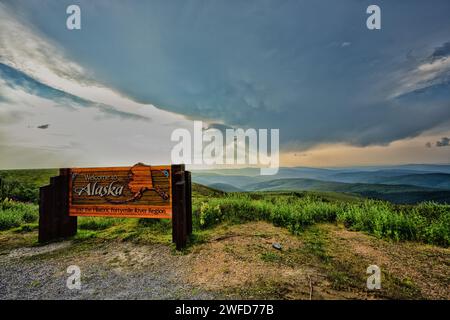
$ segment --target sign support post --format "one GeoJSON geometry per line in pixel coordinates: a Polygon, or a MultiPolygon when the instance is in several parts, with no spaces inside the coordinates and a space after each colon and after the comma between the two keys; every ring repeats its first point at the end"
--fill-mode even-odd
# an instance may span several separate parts
{"type": "Polygon", "coordinates": [[[172,239],[176,246],[177,250],[179,250],[185,247],[189,236],[192,232],[192,216],[191,193],[191,187],[190,172],[184,170],[184,165],[172,165],[172,191],[173,203],[172,232],[172,239]]]}
{"type": "Polygon", "coordinates": [[[77,231],[77,217],[69,216],[68,212],[69,204],[69,169],[60,169],[60,175],[51,178],[50,185],[45,186],[40,188],[39,213],[39,231],[38,242],[47,242],[56,239],[69,237],[75,235],[77,231]]]}
{"type": "Polygon", "coordinates": [[[192,189],[191,172],[189,171],[185,171],[186,191],[186,197],[185,195],[186,203],[186,228],[187,236],[189,237],[192,233],[192,189]]]}

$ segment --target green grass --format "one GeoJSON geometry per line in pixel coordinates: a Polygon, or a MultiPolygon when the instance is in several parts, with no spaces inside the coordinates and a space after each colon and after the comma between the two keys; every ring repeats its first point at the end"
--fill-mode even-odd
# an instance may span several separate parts
{"type": "Polygon", "coordinates": [[[98,239],[130,241],[137,243],[160,243],[171,244],[172,233],[171,220],[165,219],[145,219],[129,218],[125,219],[101,217],[79,217],[78,230],[75,240],[80,241],[88,239],[98,239]]]}
{"type": "Polygon", "coordinates": [[[2,201],[0,201],[0,230],[5,230],[21,226],[22,225],[30,223],[37,222],[38,218],[38,206],[34,204],[23,203],[14,201],[9,199],[5,199],[2,201]]]}
{"type": "Polygon", "coordinates": [[[282,261],[282,259],[281,254],[272,252],[265,252],[260,255],[261,260],[265,262],[272,263],[278,263],[282,261]]]}
{"type": "Polygon", "coordinates": [[[97,217],[79,217],[78,220],[78,228],[82,230],[90,230],[94,231],[103,230],[115,225],[122,223],[124,219],[113,218],[97,217]]]}
{"type": "MultiPolygon", "coordinates": [[[[450,243],[450,205],[427,202],[414,205],[397,205],[383,201],[362,199],[351,195],[333,192],[315,192],[311,191],[293,192],[274,192],[226,193],[193,183],[193,224],[195,232],[191,239],[202,242],[205,230],[222,222],[235,223],[263,220],[288,229],[295,234],[301,233],[306,227],[323,222],[337,222],[342,223],[351,230],[362,231],[385,239],[418,241],[448,247],[450,243]]],[[[39,187],[48,184],[50,177],[58,174],[56,169],[46,170],[18,170],[0,171],[0,217],[0,230],[17,228],[23,225],[38,222],[38,208],[36,204],[38,200],[39,187]]],[[[79,219],[79,230],[84,231],[91,237],[98,236],[109,238],[119,237],[120,239],[138,241],[165,241],[170,238],[171,225],[169,220],[138,219],[92,218],[84,217],[79,219]]]]}
{"type": "Polygon", "coordinates": [[[356,202],[330,201],[319,196],[305,193],[301,194],[270,195],[233,193],[220,197],[203,199],[199,202],[194,202],[194,222],[201,228],[207,228],[222,222],[240,223],[249,221],[262,220],[268,221],[278,226],[285,227],[295,234],[302,232],[308,226],[322,222],[340,222],[352,230],[363,231],[381,238],[396,240],[410,240],[446,246],[450,245],[450,206],[428,202],[413,206],[401,205],[394,205],[384,201],[366,200],[356,202]]]}

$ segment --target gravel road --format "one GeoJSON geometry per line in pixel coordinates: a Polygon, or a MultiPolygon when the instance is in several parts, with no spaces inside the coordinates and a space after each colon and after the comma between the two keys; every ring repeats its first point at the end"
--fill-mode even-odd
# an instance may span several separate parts
{"type": "Polygon", "coordinates": [[[40,246],[22,248],[0,253],[0,299],[211,299],[218,298],[216,293],[203,291],[190,285],[183,281],[183,262],[185,258],[181,255],[173,254],[168,246],[160,245],[143,246],[129,243],[104,243],[88,248],[84,248],[79,244],[68,241],[40,246]],[[81,289],[68,289],[66,285],[67,279],[72,274],[66,273],[69,265],[77,265],[81,271],[81,289]]]}

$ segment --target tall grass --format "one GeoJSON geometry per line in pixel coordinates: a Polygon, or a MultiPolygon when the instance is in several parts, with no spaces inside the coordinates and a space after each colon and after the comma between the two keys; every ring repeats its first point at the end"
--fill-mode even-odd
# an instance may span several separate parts
{"type": "Polygon", "coordinates": [[[224,221],[235,223],[258,220],[263,220],[271,222],[278,226],[286,227],[295,234],[300,232],[307,226],[320,222],[341,222],[351,230],[364,231],[381,238],[387,238],[395,240],[413,240],[445,246],[450,246],[450,206],[429,202],[420,204],[415,206],[395,205],[383,201],[367,200],[356,202],[327,201],[318,197],[307,195],[302,197],[273,195],[262,197],[254,197],[250,194],[230,194],[219,198],[211,198],[203,201],[194,208],[194,217],[199,227],[206,228],[224,221]]]}
{"type": "Polygon", "coordinates": [[[25,223],[37,222],[39,214],[38,213],[38,206],[34,204],[23,203],[14,201],[10,199],[5,199],[0,202],[0,230],[4,230],[12,228],[17,227],[25,223]]]}
{"type": "MultiPolygon", "coordinates": [[[[419,241],[448,247],[450,243],[450,205],[427,202],[416,205],[395,205],[384,201],[366,200],[351,202],[339,200],[331,200],[312,194],[305,193],[294,194],[230,193],[231,194],[194,198],[194,226],[198,228],[207,228],[225,221],[233,223],[260,220],[268,221],[278,226],[287,227],[293,234],[298,234],[306,227],[313,224],[323,222],[339,222],[344,224],[348,229],[367,232],[381,238],[419,241]]],[[[4,230],[17,227],[27,223],[35,223],[38,219],[38,205],[19,202],[9,199],[0,200],[0,230],[4,230]]],[[[93,218],[84,217],[79,219],[79,228],[83,230],[101,230],[124,223],[122,219],[104,218],[97,217],[93,218]]],[[[141,227],[153,227],[156,222],[145,220],[137,224],[141,227]]],[[[170,221],[165,221],[156,225],[156,227],[170,230],[170,221]]]]}

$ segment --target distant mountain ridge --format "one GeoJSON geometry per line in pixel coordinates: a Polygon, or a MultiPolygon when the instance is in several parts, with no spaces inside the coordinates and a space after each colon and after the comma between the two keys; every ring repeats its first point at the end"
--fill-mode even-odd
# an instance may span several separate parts
{"type": "Polygon", "coordinates": [[[362,196],[382,199],[398,203],[411,203],[426,201],[450,202],[450,165],[411,164],[399,166],[383,166],[339,168],[310,168],[306,167],[280,168],[278,173],[273,176],[261,176],[257,168],[211,170],[193,172],[193,180],[220,190],[229,192],[236,191],[281,191],[304,190],[329,191],[335,192],[357,194],[362,196]]]}
{"type": "Polygon", "coordinates": [[[403,185],[403,184],[424,187],[444,189],[450,189],[450,174],[444,173],[408,173],[408,174],[397,172],[390,175],[384,171],[379,171],[375,172],[371,172],[341,173],[331,176],[332,181],[351,183],[373,183],[380,184],[403,185]]]}
{"type": "Polygon", "coordinates": [[[311,179],[294,178],[290,179],[280,179],[262,182],[246,186],[246,191],[294,191],[298,190],[317,191],[327,191],[351,194],[355,194],[366,197],[380,199],[390,201],[396,203],[401,203],[410,204],[423,201],[450,202],[450,190],[442,190],[430,188],[405,185],[372,184],[356,183],[349,183],[325,181],[311,179]]]}

